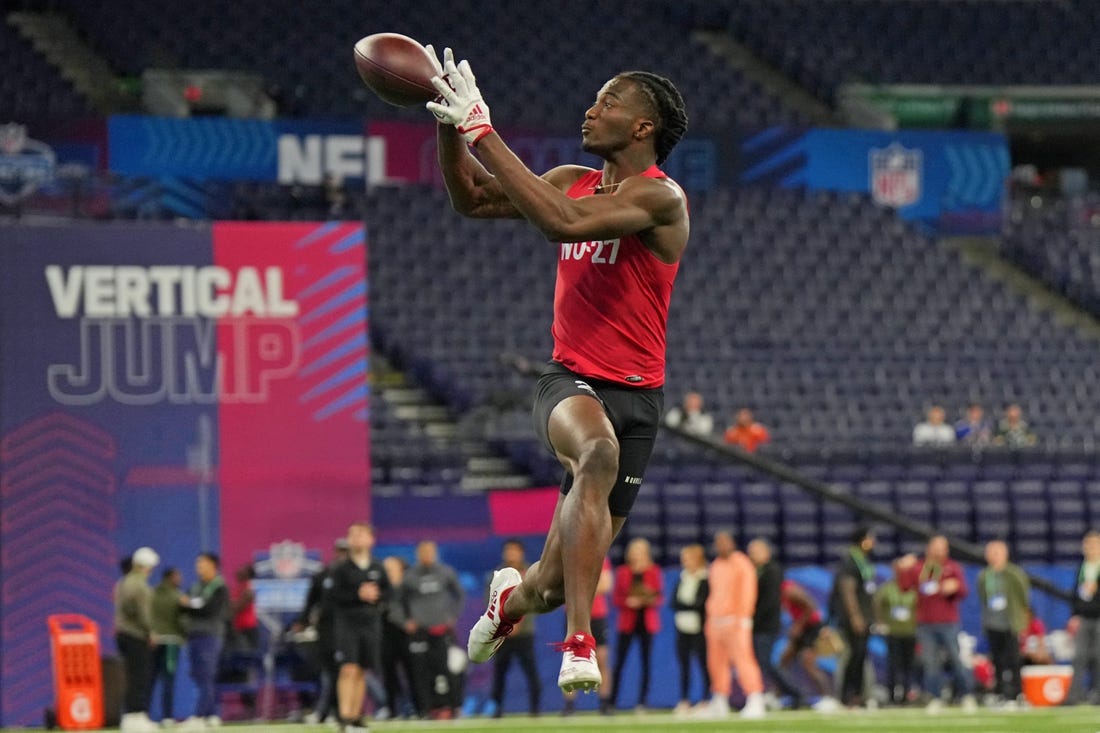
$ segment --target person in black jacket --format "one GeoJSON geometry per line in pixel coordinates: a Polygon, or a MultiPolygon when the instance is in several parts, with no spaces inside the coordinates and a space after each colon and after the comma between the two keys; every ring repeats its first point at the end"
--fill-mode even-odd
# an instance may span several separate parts
{"type": "Polygon", "coordinates": [[[385,604],[389,599],[391,587],[383,565],[370,556],[375,542],[373,528],[367,523],[355,522],[348,529],[348,559],[333,568],[331,596],[333,605],[334,659],[340,664],[337,691],[341,729],[347,733],[365,733],[366,727],[361,721],[366,685],[365,669],[379,671],[382,620],[385,604]]]}
{"type": "Polygon", "coordinates": [[[869,528],[861,527],[853,533],[852,542],[846,553],[836,574],[830,600],[830,617],[837,626],[848,647],[849,653],[843,672],[840,688],[841,703],[857,706],[863,704],[864,670],[871,625],[873,621],[873,598],[877,589],[875,571],[869,556],[874,545],[874,534],[869,528]]]}
{"type": "Polygon", "coordinates": [[[801,707],[805,702],[805,696],[785,670],[776,665],[773,655],[774,647],[782,629],[781,589],[784,576],[783,568],[773,558],[771,543],[761,537],[749,542],[746,549],[748,555],[757,569],[758,587],[757,601],[753,621],[753,650],[765,679],[772,681],[781,694],[791,697],[791,708],[801,707]]]}
{"type": "Polygon", "coordinates": [[[336,691],[336,682],[339,672],[339,666],[335,660],[334,635],[334,610],[331,597],[332,577],[334,569],[347,560],[348,555],[346,538],[342,537],[334,540],[332,561],[313,575],[305,603],[292,628],[296,633],[312,626],[317,635],[317,663],[320,684],[314,709],[305,722],[312,724],[322,722],[337,708],[336,691]]]}
{"type": "Polygon", "coordinates": [[[1072,612],[1067,629],[1075,638],[1075,653],[1073,663],[1073,680],[1066,704],[1076,704],[1089,701],[1097,702],[1096,697],[1100,691],[1100,584],[1100,530],[1087,532],[1082,541],[1082,562],[1078,569],[1072,612]],[[1085,675],[1090,675],[1089,685],[1085,684],[1085,675]]]}
{"type": "Polygon", "coordinates": [[[680,700],[673,714],[685,714],[691,707],[689,695],[691,657],[695,655],[701,670],[704,695],[710,690],[710,681],[707,666],[706,641],[703,632],[705,620],[705,606],[709,591],[705,550],[701,544],[691,544],[681,550],[680,557],[682,570],[670,597],[676,631],[676,646],[680,672],[680,700]]]}
{"type": "Polygon", "coordinates": [[[195,567],[198,580],[191,588],[189,594],[181,597],[180,601],[184,614],[187,642],[192,678],[198,690],[195,713],[185,723],[188,728],[220,725],[215,690],[215,685],[221,651],[224,644],[228,618],[229,596],[227,586],[219,573],[220,559],[215,553],[203,552],[196,559],[195,567]]]}

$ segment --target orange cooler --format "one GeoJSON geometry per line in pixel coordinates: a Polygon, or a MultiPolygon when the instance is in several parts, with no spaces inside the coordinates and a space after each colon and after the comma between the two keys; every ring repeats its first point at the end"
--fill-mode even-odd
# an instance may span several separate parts
{"type": "Polygon", "coordinates": [[[1032,705],[1041,707],[1059,705],[1064,701],[1068,694],[1072,678],[1072,667],[1065,665],[1035,665],[1023,667],[1021,673],[1023,694],[1032,705]]]}

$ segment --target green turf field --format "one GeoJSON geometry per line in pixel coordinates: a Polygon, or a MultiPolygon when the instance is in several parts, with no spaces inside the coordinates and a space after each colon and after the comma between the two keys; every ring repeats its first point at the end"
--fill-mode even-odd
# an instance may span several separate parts
{"type": "MultiPolygon", "coordinates": [[[[851,731],[858,733],[1100,733],[1100,707],[1073,707],[1009,712],[982,711],[969,716],[951,709],[933,717],[918,709],[847,712],[829,715],[806,712],[773,713],[764,721],[743,721],[735,716],[721,722],[684,720],[665,713],[636,714],[624,712],[608,717],[586,714],[565,718],[550,714],[535,718],[518,715],[496,720],[477,718],[435,722],[373,722],[370,730],[376,733],[430,733],[448,731],[459,733],[548,733],[555,730],[564,733],[655,733],[660,732],[713,733],[840,733],[851,731]]],[[[227,733],[334,733],[328,726],[245,724],[228,724],[222,729],[227,733]]],[[[15,733],[11,728],[0,733],[15,733]]]]}
{"type": "MultiPolygon", "coordinates": [[[[608,717],[586,714],[568,718],[548,714],[537,718],[511,715],[497,721],[478,718],[439,722],[388,722],[371,724],[371,730],[381,733],[423,731],[454,731],[464,733],[502,733],[512,731],[536,733],[554,731],[566,733],[652,733],[660,731],[755,733],[841,733],[847,731],[871,733],[1100,733],[1100,707],[1080,707],[1071,708],[1037,709],[1009,713],[982,711],[969,716],[951,709],[933,717],[918,709],[850,712],[826,715],[809,712],[774,713],[764,721],[743,721],[735,716],[720,722],[686,720],[659,713],[639,715],[624,712],[608,717]]],[[[307,733],[332,733],[328,728],[309,728],[307,733]]]]}

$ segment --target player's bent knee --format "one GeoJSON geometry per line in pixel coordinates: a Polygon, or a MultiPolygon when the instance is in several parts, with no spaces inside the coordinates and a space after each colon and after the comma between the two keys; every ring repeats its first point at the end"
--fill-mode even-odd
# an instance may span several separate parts
{"type": "Polygon", "coordinates": [[[599,437],[589,441],[583,446],[578,465],[578,473],[588,475],[605,480],[609,478],[613,481],[618,472],[619,456],[619,447],[617,442],[612,438],[599,437]]]}

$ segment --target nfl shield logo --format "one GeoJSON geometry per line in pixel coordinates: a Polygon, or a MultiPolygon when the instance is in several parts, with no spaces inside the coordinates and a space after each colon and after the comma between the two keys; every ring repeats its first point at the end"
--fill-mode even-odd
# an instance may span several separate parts
{"type": "Polygon", "coordinates": [[[873,200],[879,204],[896,208],[901,208],[915,203],[921,198],[922,153],[918,149],[910,150],[897,143],[893,143],[884,149],[870,149],[870,186],[873,200]]]}
{"type": "Polygon", "coordinates": [[[306,552],[303,544],[286,540],[279,543],[273,543],[270,548],[270,557],[274,573],[277,578],[295,578],[301,576],[306,562],[306,552]]]}

